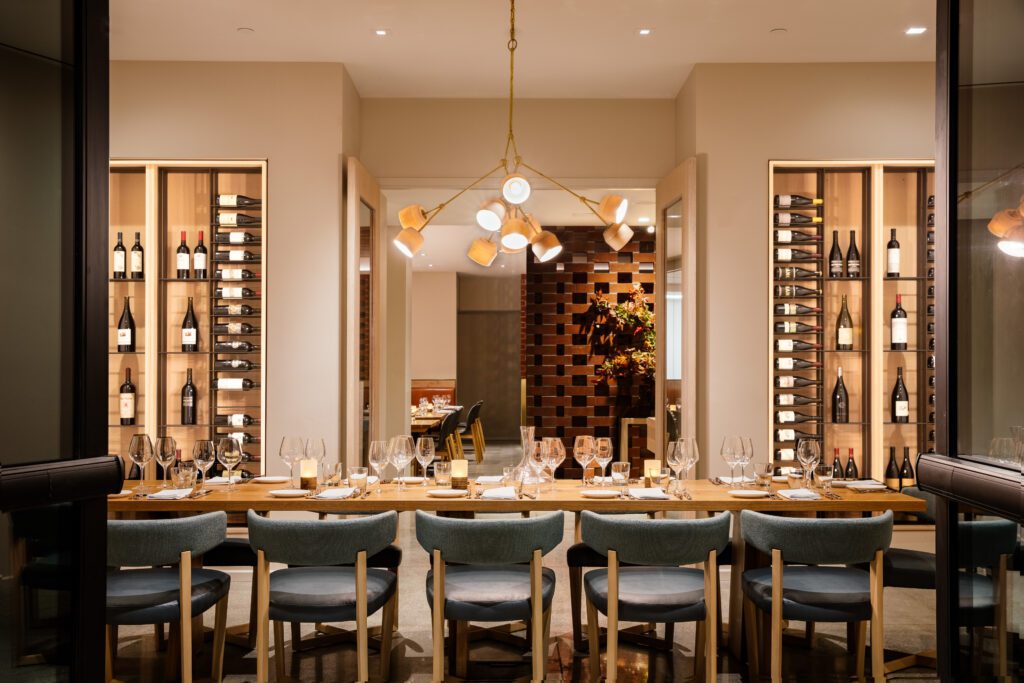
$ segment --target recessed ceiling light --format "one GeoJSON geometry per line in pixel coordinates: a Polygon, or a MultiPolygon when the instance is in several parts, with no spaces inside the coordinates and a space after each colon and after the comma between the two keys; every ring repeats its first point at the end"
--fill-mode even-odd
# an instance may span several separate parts
{"type": "Polygon", "coordinates": [[[642,224],[646,224],[650,222],[650,218],[646,216],[642,216],[638,217],[638,222],[642,224]]]}
{"type": "Polygon", "coordinates": [[[677,214],[671,214],[667,215],[667,218],[672,219],[677,219],[681,218],[681,215],[677,214]]]}
{"type": "Polygon", "coordinates": [[[919,35],[923,34],[928,30],[924,27],[911,27],[905,30],[905,35],[919,35]]]}
{"type": "Polygon", "coordinates": [[[637,33],[641,36],[647,36],[651,35],[652,31],[652,29],[648,28],[640,28],[637,33]]]}
{"type": "Polygon", "coordinates": [[[376,29],[374,33],[378,36],[383,37],[388,35],[388,30],[386,29],[376,29]]]}
{"type": "Polygon", "coordinates": [[[240,33],[254,33],[255,29],[251,27],[239,27],[235,30],[240,33]]]}
{"type": "Polygon", "coordinates": [[[650,225],[647,227],[647,231],[649,234],[653,234],[655,231],[655,227],[654,225],[650,225]]]}
{"type": "Polygon", "coordinates": [[[433,266],[433,264],[428,264],[428,268],[432,268],[433,266]]]}

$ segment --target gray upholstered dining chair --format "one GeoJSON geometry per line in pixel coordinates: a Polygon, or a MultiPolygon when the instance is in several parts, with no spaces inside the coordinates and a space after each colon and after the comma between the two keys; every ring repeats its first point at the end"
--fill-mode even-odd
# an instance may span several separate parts
{"type": "Polygon", "coordinates": [[[556,581],[554,571],[543,566],[542,557],[561,543],[564,530],[564,516],[560,511],[533,518],[486,520],[445,518],[417,511],[416,522],[417,539],[423,549],[432,554],[432,568],[426,579],[427,600],[432,610],[433,681],[444,680],[444,622],[446,618],[468,627],[468,622],[504,622],[522,620],[531,623],[532,647],[532,677],[535,682],[544,680],[551,607],[556,581]]]}
{"type": "Polygon", "coordinates": [[[891,510],[877,517],[846,519],[816,519],[781,517],[744,510],[741,514],[742,535],[746,543],[771,556],[771,566],[748,570],[743,573],[744,613],[750,657],[751,679],[757,679],[759,641],[756,627],[758,610],[770,614],[770,661],[772,682],[782,681],[782,620],[857,623],[856,667],[858,679],[863,679],[866,623],[871,621],[872,674],[877,682],[885,682],[883,614],[883,554],[891,542],[893,519],[891,510]],[[869,562],[869,570],[854,567],[822,565],[850,565],[869,562]]]}
{"type": "Polygon", "coordinates": [[[367,558],[390,546],[396,534],[398,515],[393,511],[353,519],[331,520],[274,520],[263,517],[250,510],[248,516],[250,544],[257,553],[257,682],[267,683],[269,670],[269,621],[274,620],[275,656],[278,681],[284,678],[284,622],[312,623],[356,621],[358,681],[369,680],[367,618],[383,608],[383,623],[381,632],[380,673],[383,680],[388,678],[397,581],[395,572],[367,567],[367,558]],[[271,572],[270,561],[294,566],[271,572]]]}
{"type": "Polygon", "coordinates": [[[589,571],[584,577],[584,587],[587,598],[591,678],[597,678],[600,672],[600,646],[598,612],[605,614],[608,620],[606,681],[616,681],[617,650],[619,621],[659,623],[697,622],[696,657],[704,651],[703,666],[697,665],[708,681],[716,679],[717,633],[717,557],[729,543],[731,515],[727,513],[698,520],[626,519],[583,511],[581,527],[582,540],[589,547],[607,558],[607,568],[589,571]],[[679,565],[704,563],[704,569],[687,568],[679,565]],[[620,567],[620,562],[631,566],[620,567]]]}
{"type": "Polygon", "coordinates": [[[224,572],[208,569],[192,569],[192,559],[215,547],[225,539],[227,514],[220,511],[197,516],[159,520],[109,520],[107,528],[107,562],[108,566],[106,608],[107,639],[106,656],[107,681],[112,677],[112,651],[110,642],[114,627],[122,625],[142,625],[171,623],[171,636],[180,651],[180,680],[189,683],[192,679],[192,619],[216,605],[212,673],[213,681],[220,681],[222,675],[227,603],[231,577],[224,572]],[[190,609],[180,608],[187,603],[190,609]]]}

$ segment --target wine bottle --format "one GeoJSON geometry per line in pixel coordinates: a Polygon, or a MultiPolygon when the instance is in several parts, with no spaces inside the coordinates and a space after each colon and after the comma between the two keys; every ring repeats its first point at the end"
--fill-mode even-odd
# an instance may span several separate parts
{"type": "Polygon", "coordinates": [[[853,448],[848,448],[848,458],[845,473],[846,479],[855,480],[859,479],[859,472],[854,457],[853,448]]]}
{"type": "Polygon", "coordinates": [[[929,316],[934,316],[935,314],[935,305],[931,303],[928,303],[926,309],[926,314],[929,316]]]}
{"type": "Polygon", "coordinates": [[[230,232],[218,232],[215,234],[214,241],[215,244],[252,244],[260,241],[259,237],[248,232],[238,231],[230,232]]]}
{"type": "Polygon", "coordinates": [[[849,398],[847,390],[845,386],[842,374],[842,366],[837,367],[837,379],[832,394],[832,422],[838,424],[844,424],[849,422],[850,414],[849,398]]]}
{"type": "Polygon", "coordinates": [[[818,307],[811,307],[801,304],[775,304],[774,309],[775,315],[782,316],[802,316],[815,315],[823,310],[818,307]]]}
{"type": "Polygon", "coordinates": [[[775,232],[775,241],[780,244],[799,243],[809,243],[822,241],[822,237],[819,235],[790,230],[779,230],[775,232]]]}
{"type": "Polygon", "coordinates": [[[842,466],[838,448],[834,448],[832,471],[833,479],[843,479],[845,475],[843,466],[842,466]]]}
{"type": "Polygon", "coordinates": [[[219,425],[227,425],[237,427],[249,426],[257,424],[257,420],[247,414],[239,413],[234,413],[232,414],[216,416],[215,423],[219,425]]]}
{"type": "Polygon", "coordinates": [[[829,277],[834,278],[839,278],[843,277],[844,271],[843,254],[839,244],[838,230],[833,230],[833,237],[832,246],[829,255],[829,277]]]}
{"type": "Polygon", "coordinates": [[[896,462],[895,455],[895,447],[889,447],[889,457],[884,476],[884,484],[889,488],[896,491],[900,491],[900,486],[899,469],[896,462]]]}
{"type": "Polygon", "coordinates": [[[936,379],[934,375],[928,377],[928,386],[932,388],[936,387],[936,379]]]}
{"type": "Polygon", "coordinates": [[[250,371],[257,368],[256,364],[251,361],[243,359],[232,359],[228,360],[219,360],[215,362],[215,368],[219,370],[250,371]]]}
{"type": "Polygon", "coordinates": [[[245,378],[218,378],[216,381],[216,386],[217,390],[242,390],[247,391],[253,389],[256,385],[251,379],[245,378]]]}
{"type": "Polygon", "coordinates": [[[183,386],[181,392],[181,425],[196,425],[196,410],[198,402],[198,395],[197,390],[192,378],[192,368],[188,368],[186,382],[183,386]]]}
{"type": "Polygon", "coordinates": [[[848,278],[858,278],[861,274],[861,260],[860,253],[856,244],[856,231],[851,229],[850,232],[850,239],[846,257],[846,273],[848,278]]]}
{"type": "Polygon", "coordinates": [[[935,204],[935,199],[934,195],[929,195],[927,199],[927,208],[934,208],[935,204]]]}
{"type": "Polygon", "coordinates": [[[906,487],[916,486],[916,479],[913,466],[911,462],[910,451],[909,447],[904,446],[903,455],[903,459],[899,474],[900,478],[900,486],[901,490],[906,487]]]}
{"type": "Polygon", "coordinates": [[[796,207],[809,207],[820,206],[823,204],[823,200],[819,198],[813,198],[800,195],[781,194],[774,196],[773,204],[774,208],[781,209],[796,207]]]}
{"type": "Polygon", "coordinates": [[[788,339],[777,339],[775,342],[775,350],[781,352],[785,352],[808,351],[821,349],[821,345],[800,340],[788,339]]]}
{"type": "Polygon", "coordinates": [[[815,387],[820,386],[819,382],[799,376],[783,375],[774,377],[774,383],[775,387],[784,389],[793,388],[815,387]]]}
{"type": "Polygon", "coordinates": [[[809,280],[818,279],[821,275],[820,271],[815,271],[797,267],[776,267],[774,270],[774,276],[776,280],[809,280]]]}
{"type": "Polygon", "coordinates": [[[231,323],[217,324],[213,326],[214,333],[221,334],[247,335],[256,333],[255,328],[248,323],[240,322],[229,322],[231,323]]]}
{"type": "Polygon", "coordinates": [[[125,368],[125,380],[121,385],[119,391],[119,403],[120,425],[136,425],[136,388],[131,379],[131,368],[125,368]]]}
{"type": "Polygon", "coordinates": [[[219,298],[228,299],[258,298],[258,294],[254,290],[243,287],[220,287],[215,289],[215,297],[219,298]]]}
{"type": "Polygon", "coordinates": [[[214,253],[213,260],[216,262],[258,262],[261,257],[247,250],[241,249],[231,249],[229,250],[219,250],[214,253]]]}
{"type": "Polygon", "coordinates": [[[224,207],[239,207],[256,206],[260,204],[260,200],[243,195],[235,194],[219,194],[217,198],[217,205],[224,207]]]}
{"type": "Polygon", "coordinates": [[[144,251],[141,245],[141,232],[135,232],[135,241],[131,249],[130,267],[131,273],[131,279],[141,280],[144,279],[144,251]]]}
{"type": "Polygon", "coordinates": [[[213,307],[213,313],[216,315],[253,315],[255,311],[252,307],[246,304],[229,304],[227,305],[219,305],[213,307]]]}
{"type": "Polygon", "coordinates": [[[774,296],[777,298],[807,298],[816,297],[821,294],[821,290],[809,288],[798,285],[775,285],[774,290],[774,296]]]}
{"type": "Polygon", "coordinates": [[[929,268],[927,272],[927,278],[930,279],[934,279],[935,274],[935,270],[934,267],[929,267],[929,268]]]}
{"type": "Polygon", "coordinates": [[[113,249],[113,268],[112,279],[117,279],[119,280],[127,278],[126,267],[126,257],[127,253],[123,241],[122,232],[117,231],[117,241],[113,249]]]}
{"type": "Polygon", "coordinates": [[[935,242],[935,235],[934,231],[930,230],[926,233],[926,243],[932,246],[935,242]]]}
{"type": "Polygon", "coordinates": [[[902,299],[902,294],[896,294],[896,305],[891,314],[890,319],[890,337],[892,350],[906,350],[908,339],[908,316],[901,303],[902,299]]]}
{"type": "Polygon", "coordinates": [[[775,449],[774,454],[775,460],[795,460],[795,450],[792,448],[782,448],[780,449],[775,449]]]}
{"type": "Polygon", "coordinates": [[[814,225],[822,223],[822,218],[819,216],[812,216],[799,213],[784,212],[774,213],[774,225],[777,227],[784,227],[794,225],[814,225]]]}
{"type": "Polygon", "coordinates": [[[891,421],[894,423],[909,423],[909,394],[903,379],[903,367],[897,367],[897,376],[891,396],[891,421]]]}
{"type": "Polygon", "coordinates": [[[788,393],[780,393],[775,395],[774,401],[777,406],[817,405],[821,402],[817,398],[800,394],[788,393]]]}
{"type": "Polygon", "coordinates": [[[180,243],[176,251],[176,257],[177,279],[188,279],[190,274],[190,251],[186,241],[186,231],[182,230],[180,236],[180,243]]]}
{"type": "Polygon", "coordinates": [[[810,439],[817,440],[818,436],[814,434],[808,433],[798,430],[786,428],[788,429],[779,429],[775,430],[775,441],[780,443],[796,441],[800,439],[810,439]]]}
{"type": "Polygon", "coordinates": [[[247,444],[258,443],[258,439],[247,432],[240,432],[231,432],[224,435],[223,436],[234,439],[241,444],[247,444]]]}
{"type": "Polygon", "coordinates": [[[821,327],[811,325],[801,322],[776,322],[774,325],[774,330],[776,334],[802,334],[813,333],[821,331],[821,327]]]}
{"type": "Polygon", "coordinates": [[[247,280],[258,279],[257,275],[251,271],[246,269],[228,268],[223,269],[217,269],[215,272],[215,278],[222,280],[247,280]]]}
{"type": "Polygon", "coordinates": [[[217,352],[251,352],[256,349],[255,345],[247,341],[231,340],[233,341],[217,341],[214,346],[214,350],[217,352]]]}
{"type": "Polygon", "coordinates": [[[260,218],[241,213],[231,212],[218,213],[218,224],[226,226],[259,225],[260,218]]]}
{"type": "Polygon", "coordinates": [[[820,258],[822,254],[815,252],[809,252],[801,249],[785,248],[777,248],[775,251],[775,259],[779,262],[806,261],[815,260],[820,258]]]}
{"type": "Polygon", "coordinates": [[[935,332],[935,325],[934,321],[929,321],[926,325],[926,332],[932,336],[935,332]]]}
{"type": "Polygon", "coordinates": [[[204,231],[200,230],[198,233],[198,242],[194,252],[193,260],[194,274],[197,279],[204,279],[208,278],[207,267],[208,250],[204,244],[204,231]]]}
{"type": "Polygon", "coordinates": [[[188,307],[181,326],[181,352],[198,352],[199,348],[198,343],[198,324],[193,305],[193,297],[188,297],[188,307]]]}
{"type": "Polygon", "coordinates": [[[887,244],[887,277],[899,277],[900,269],[900,245],[896,238],[896,229],[891,229],[891,237],[887,244]]]}
{"type": "Polygon", "coordinates": [[[817,416],[809,415],[790,410],[781,410],[776,412],[776,423],[780,424],[816,422],[820,419],[817,416]]]}
{"type": "Polygon", "coordinates": [[[837,350],[853,350],[853,324],[847,303],[847,297],[844,293],[842,297],[841,309],[837,318],[836,329],[836,346],[837,350]]]}
{"type": "Polygon", "coordinates": [[[936,358],[933,354],[926,357],[926,367],[929,369],[936,369],[936,358]]]}
{"type": "Polygon", "coordinates": [[[926,260],[929,262],[935,262],[935,251],[932,247],[926,250],[926,260]]]}
{"type": "Polygon", "coordinates": [[[820,363],[799,358],[787,357],[784,357],[775,359],[775,368],[778,370],[788,371],[789,370],[802,370],[822,367],[820,363]]]}
{"type": "Polygon", "coordinates": [[[930,213],[927,217],[927,227],[931,228],[935,226],[935,223],[934,214],[930,213]]]}
{"type": "Polygon", "coordinates": [[[117,348],[118,352],[134,352],[136,348],[135,336],[136,331],[135,322],[131,312],[129,301],[129,297],[125,296],[123,308],[118,324],[117,331],[117,348]]]}

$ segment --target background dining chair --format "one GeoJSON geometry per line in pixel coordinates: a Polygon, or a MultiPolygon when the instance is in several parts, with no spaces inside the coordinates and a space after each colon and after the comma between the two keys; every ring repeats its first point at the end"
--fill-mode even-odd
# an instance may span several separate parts
{"type": "Polygon", "coordinates": [[[418,542],[432,557],[432,566],[426,581],[427,599],[432,611],[433,661],[433,681],[444,681],[444,622],[446,618],[457,622],[461,633],[472,622],[505,622],[521,620],[529,622],[531,628],[533,681],[544,681],[551,606],[555,588],[555,572],[543,566],[542,558],[562,541],[565,517],[559,512],[532,518],[491,520],[443,518],[417,510],[416,533],[418,542]]]}
{"type": "Polygon", "coordinates": [[[470,407],[465,422],[460,422],[458,426],[458,434],[460,441],[460,446],[468,440],[472,443],[475,459],[478,464],[483,461],[485,450],[485,444],[482,425],[480,417],[483,401],[479,401],[470,407]]]}
{"type": "Polygon", "coordinates": [[[107,681],[112,677],[112,626],[171,623],[171,646],[168,658],[176,648],[180,651],[180,680],[189,683],[192,679],[192,619],[216,605],[212,672],[213,681],[220,681],[222,675],[227,601],[231,577],[224,572],[208,569],[193,569],[191,561],[221,543],[225,537],[227,515],[223,512],[214,512],[197,516],[160,520],[108,520],[107,555],[108,565],[106,611],[107,635],[107,681]],[[152,568],[123,569],[143,566],[152,568]],[[187,603],[190,609],[181,609],[187,603]]]}
{"type": "Polygon", "coordinates": [[[607,568],[589,571],[583,578],[587,598],[591,679],[598,678],[600,671],[600,650],[598,624],[598,612],[606,615],[608,620],[606,680],[613,683],[617,677],[619,621],[665,623],[696,621],[698,625],[695,653],[699,660],[703,649],[703,666],[697,664],[698,678],[715,681],[717,668],[717,554],[725,549],[729,540],[731,517],[729,513],[699,520],[626,519],[583,511],[581,523],[582,540],[607,559],[607,568]],[[703,570],[679,566],[704,562],[703,570]],[[620,567],[620,560],[631,565],[620,567]]]}
{"type": "Polygon", "coordinates": [[[863,679],[866,622],[871,621],[872,675],[878,683],[885,681],[882,589],[883,585],[883,554],[891,542],[893,519],[891,510],[877,517],[848,519],[816,519],[781,517],[744,510],[740,513],[744,542],[771,556],[771,566],[748,570],[743,573],[744,611],[752,680],[757,680],[759,640],[756,627],[758,610],[770,614],[770,662],[772,683],[782,680],[782,624],[785,619],[809,622],[857,622],[856,666],[858,679],[863,679]],[[823,565],[853,565],[864,562],[871,563],[868,571],[856,567],[823,565]]]}
{"type": "Polygon", "coordinates": [[[443,454],[444,459],[450,460],[455,459],[464,459],[464,454],[461,445],[461,441],[456,433],[459,417],[459,412],[451,412],[444,417],[439,428],[436,451],[439,455],[443,454]]]}
{"type": "Polygon", "coordinates": [[[358,681],[369,679],[367,618],[383,608],[383,616],[380,676],[386,680],[389,673],[392,627],[395,616],[396,576],[389,571],[367,567],[367,558],[389,547],[396,535],[398,515],[393,511],[353,519],[333,520],[274,520],[262,517],[250,510],[248,514],[250,541],[257,554],[258,607],[257,644],[257,682],[267,683],[269,670],[269,621],[274,620],[276,670],[279,681],[284,678],[284,622],[310,623],[356,621],[358,681]],[[270,572],[270,561],[294,566],[270,572]]]}

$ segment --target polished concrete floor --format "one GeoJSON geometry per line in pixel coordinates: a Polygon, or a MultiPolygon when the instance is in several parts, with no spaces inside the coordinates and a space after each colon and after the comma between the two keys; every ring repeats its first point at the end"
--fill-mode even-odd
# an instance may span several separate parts
{"type": "MultiPolygon", "coordinates": [[[[399,527],[404,556],[401,572],[399,630],[391,657],[391,681],[429,681],[431,668],[430,617],[424,591],[428,555],[416,544],[412,514],[403,514],[399,527]]],[[[557,572],[557,590],[551,626],[553,641],[547,665],[548,681],[586,681],[590,675],[585,657],[573,657],[565,549],[571,544],[573,518],[567,514],[564,542],[545,559],[557,572]]],[[[934,648],[934,600],[931,592],[888,589],[885,595],[886,649],[913,652],[934,648]]],[[[786,678],[800,681],[848,681],[853,674],[853,660],[845,655],[845,627],[821,624],[814,649],[795,643],[786,647],[784,655],[786,678]]],[[[617,664],[618,676],[621,681],[682,681],[692,679],[694,636],[692,624],[676,628],[673,652],[654,655],[645,650],[623,644],[617,664]]],[[[125,682],[163,680],[163,656],[157,649],[153,627],[121,628],[115,676],[125,682]]],[[[354,679],[354,647],[343,645],[323,648],[293,656],[289,642],[285,668],[293,681],[345,681],[354,679]]],[[[485,680],[501,680],[528,673],[528,657],[507,647],[482,642],[471,650],[473,660],[498,660],[498,664],[474,666],[470,675],[485,680]]],[[[248,620],[252,574],[246,569],[229,569],[232,577],[228,624],[242,624],[248,620]]],[[[239,683],[253,680],[256,666],[254,653],[229,645],[226,655],[225,680],[239,683]]],[[[501,467],[519,459],[518,445],[489,445],[485,464],[471,467],[471,474],[500,473],[501,467]]],[[[719,681],[744,681],[749,679],[737,662],[722,654],[719,681]]],[[[934,672],[922,668],[891,675],[889,680],[934,680],[934,672]]],[[[195,654],[196,677],[209,676],[209,651],[207,647],[195,654]]],[[[919,534],[899,534],[894,544],[920,546],[928,541],[919,534]]],[[[722,571],[723,597],[728,595],[729,572],[722,571]]],[[[371,650],[370,672],[376,674],[379,658],[371,650]]],[[[206,616],[206,626],[212,626],[213,610],[206,616]]],[[[305,625],[302,634],[311,635],[311,625],[305,625]]],[[[371,625],[379,623],[379,616],[371,619],[371,625]]]]}

